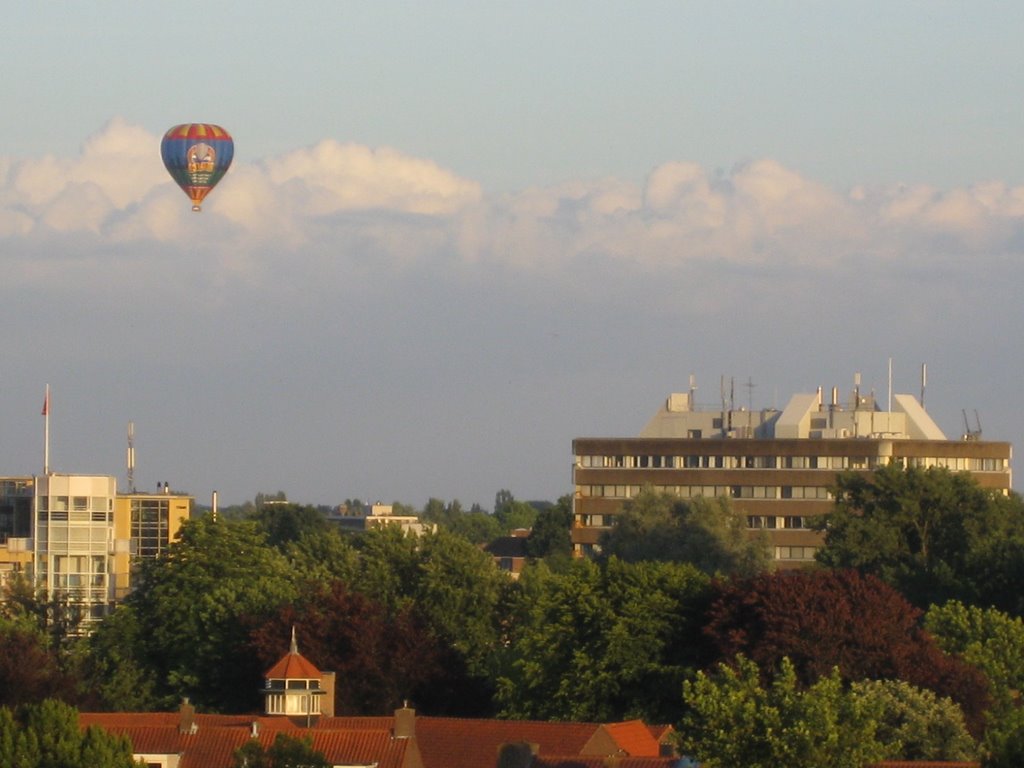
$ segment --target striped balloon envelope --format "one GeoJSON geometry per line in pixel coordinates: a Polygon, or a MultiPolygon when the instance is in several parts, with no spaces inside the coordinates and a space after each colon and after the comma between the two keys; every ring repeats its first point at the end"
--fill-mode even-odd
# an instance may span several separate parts
{"type": "Polygon", "coordinates": [[[192,210],[198,212],[204,199],[223,176],[231,165],[234,149],[233,140],[229,133],[218,125],[203,123],[188,123],[174,126],[166,132],[161,143],[161,156],[168,173],[193,202],[192,210]]]}

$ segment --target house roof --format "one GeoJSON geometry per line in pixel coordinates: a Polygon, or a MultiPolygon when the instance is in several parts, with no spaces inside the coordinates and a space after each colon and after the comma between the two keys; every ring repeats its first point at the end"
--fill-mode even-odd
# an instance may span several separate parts
{"type": "Polygon", "coordinates": [[[660,755],[660,746],[648,727],[640,719],[632,721],[601,725],[581,751],[584,754],[639,756],[647,757],[660,755]]]}
{"type": "Polygon", "coordinates": [[[265,679],[295,679],[322,680],[323,676],[319,669],[299,653],[289,653],[280,659],[270,670],[265,673],[265,679]]]}
{"type": "Polygon", "coordinates": [[[604,757],[541,756],[534,758],[530,768],[674,768],[679,764],[680,758],[676,757],[644,757],[626,758],[604,757]]]}
{"type": "MultiPolygon", "coordinates": [[[[580,756],[585,755],[599,757],[618,755],[629,757],[657,757],[660,753],[660,740],[673,730],[668,726],[646,726],[640,721],[610,724],[505,720],[488,720],[418,716],[415,720],[415,735],[426,768],[479,768],[496,759],[501,745],[524,742],[536,745],[538,755],[580,756]]],[[[343,717],[339,718],[322,718],[318,727],[354,727],[362,723],[375,727],[391,727],[394,718],[343,717]]]]}
{"type": "Polygon", "coordinates": [[[265,679],[291,679],[322,680],[323,676],[319,669],[299,653],[297,643],[295,628],[293,626],[289,652],[278,661],[265,675],[265,679]]]}
{"type": "Polygon", "coordinates": [[[376,765],[380,768],[410,768],[420,766],[415,743],[402,739],[395,739],[389,729],[370,730],[362,729],[303,728],[282,717],[195,715],[195,732],[181,733],[178,713],[81,713],[79,719],[81,727],[97,725],[112,733],[127,735],[132,742],[134,754],[181,754],[180,768],[227,768],[232,765],[235,751],[253,738],[253,723],[257,726],[257,740],[268,749],[280,733],[296,737],[311,736],[313,749],[323,754],[334,765],[376,765]]]}
{"type": "Polygon", "coordinates": [[[235,751],[249,740],[255,723],[259,741],[269,747],[278,733],[313,737],[313,747],[334,763],[357,765],[378,763],[379,768],[488,768],[496,764],[500,748],[505,744],[526,743],[536,746],[534,765],[538,768],[605,768],[605,758],[616,757],[618,768],[669,768],[673,760],[659,756],[659,741],[672,730],[667,726],[648,727],[639,721],[609,724],[415,717],[412,738],[395,738],[396,717],[320,717],[308,729],[285,717],[193,714],[184,724],[195,722],[194,732],[182,733],[182,715],[177,712],[163,713],[80,713],[80,726],[98,725],[109,731],[129,735],[135,754],[183,754],[179,768],[229,768],[235,751]]]}

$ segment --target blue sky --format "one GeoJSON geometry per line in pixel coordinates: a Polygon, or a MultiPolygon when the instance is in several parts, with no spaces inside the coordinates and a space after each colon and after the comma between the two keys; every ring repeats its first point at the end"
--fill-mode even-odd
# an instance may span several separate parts
{"type": "Polygon", "coordinates": [[[854,372],[882,393],[891,356],[898,390],[918,393],[920,363],[929,363],[928,409],[949,435],[959,435],[962,409],[979,410],[986,437],[1019,442],[1024,423],[1018,395],[1024,374],[1016,349],[1024,235],[1023,5],[991,2],[437,3],[112,3],[7,9],[0,41],[0,339],[10,356],[0,375],[0,473],[37,472],[41,454],[40,394],[47,381],[54,389],[52,464],[59,470],[123,474],[124,429],[135,421],[139,485],[168,480],[205,501],[214,488],[228,504],[281,488],[300,502],[332,503],[355,496],[421,505],[431,496],[488,506],[502,487],[522,498],[553,498],[569,490],[572,437],[636,434],[669,391],[684,389],[692,372],[708,402],[716,400],[720,375],[755,381],[754,406],[782,405],[793,391],[852,386],[854,372]],[[160,168],[158,142],[167,126],[186,121],[217,121],[236,137],[235,165],[197,217],[160,168]]]}

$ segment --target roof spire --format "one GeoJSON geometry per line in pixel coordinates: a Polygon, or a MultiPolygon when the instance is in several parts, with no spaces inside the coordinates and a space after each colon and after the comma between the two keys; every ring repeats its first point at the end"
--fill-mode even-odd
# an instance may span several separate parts
{"type": "Polygon", "coordinates": [[[298,650],[295,625],[292,625],[291,640],[290,649],[290,653],[294,654],[298,654],[298,650]]]}

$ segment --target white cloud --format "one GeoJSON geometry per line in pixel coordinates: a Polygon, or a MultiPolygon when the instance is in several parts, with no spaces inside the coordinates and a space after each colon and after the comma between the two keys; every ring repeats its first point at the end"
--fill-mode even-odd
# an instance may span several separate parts
{"type": "Polygon", "coordinates": [[[329,140],[255,163],[237,162],[197,216],[161,167],[158,150],[160,137],[116,118],[86,140],[77,157],[0,158],[0,237],[27,244],[49,232],[90,234],[77,247],[144,247],[146,241],[183,248],[199,242],[211,255],[207,269],[272,281],[279,272],[269,261],[301,252],[296,273],[309,279],[340,264],[388,265],[387,269],[403,269],[419,262],[456,264],[532,270],[570,284],[587,260],[618,262],[653,273],[696,264],[825,270],[854,254],[861,264],[887,265],[896,255],[928,259],[939,242],[944,252],[970,254],[1014,250],[1024,221],[1024,189],[995,181],[943,192],[921,184],[895,187],[860,186],[842,194],[770,159],[757,160],[713,176],[696,164],[672,160],[652,170],[643,186],[616,179],[580,180],[493,197],[484,196],[479,184],[425,160],[386,147],[374,148],[329,140]]]}
{"type": "Polygon", "coordinates": [[[322,215],[345,210],[358,210],[379,208],[431,215],[451,213],[480,199],[480,189],[478,184],[460,178],[427,160],[412,158],[387,147],[375,150],[357,144],[341,144],[332,140],[324,140],[312,148],[298,150],[268,161],[266,165],[269,178],[274,185],[287,188],[288,182],[299,181],[304,195],[303,203],[311,215],[322,215]]]}

